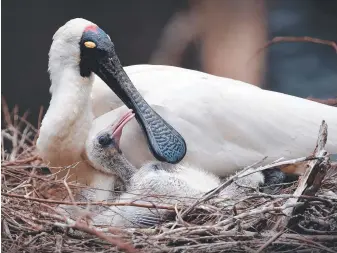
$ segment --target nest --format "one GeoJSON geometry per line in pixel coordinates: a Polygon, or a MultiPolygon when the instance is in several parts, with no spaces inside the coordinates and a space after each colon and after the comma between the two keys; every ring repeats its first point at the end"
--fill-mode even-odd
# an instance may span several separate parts
{"type": "MultiPolygon", "coordinates": [[[[323,121],[315,150],[310,156],[289,161],[278,161],[266,166],[261,166],[257,163],[251,166],[260,170],[303,162],[307,162],[307,171],[299,180],[282,186],[273,195],[255,191],[241,199],[236,200],[230,208],[220,208],[215,200],[219,191],[232,183],[246,172],[247,168],[226,180],[222,185],[198,199],[191,205],[159,206],[154,207],[172,210],[173,219],[153,228],[143,229],[126,229],[92,226],[88,220],[88,213],[83,212],[83,215],[74,220],[57,211],[56,206],[62,204],[84,206],[88,203],[65,201],[57,195],[61,192],[71,192],[82,186],[60,179],[56,179],[36,155],[35,146],[37,131],[24,117],[19,117],[15,109],[11,114],[5,109],[4,116],[6,128],[2,130],[2,187],[1,192],[2,251],[7,252],[172,252],[337,252],[337,165],[331,163],[324,148],[327,136],[327,126],[323,121]]],[[[97,202],[90,205],[115,205],[116,203],[97,202]]]]}

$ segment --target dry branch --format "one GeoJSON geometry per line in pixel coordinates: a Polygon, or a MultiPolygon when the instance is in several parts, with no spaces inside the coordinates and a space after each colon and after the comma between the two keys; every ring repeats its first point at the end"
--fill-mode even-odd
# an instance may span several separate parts
{"type": "Polygon", "coordinates": [[[25,195],[21,195],[8,193],[2,193],[3,196],[11,197],[16,198],[39,202],[42,203],[46,203],[64,205],[71,205],[86,206],[90,205],[105,206],[133,206],[147,208],[163,209],[175,211],[175,207],[173,206],[166,205],[166,206],[162,205],[148,204],[139,204],[132,202],[111,202],[103,201],[93,202],[89,202],[63,201],[46,199],[36,198],[30,197],[25,195]]]}
{"type": "Polygon", "coordinates": [[[322,40],[322,39],[305,36],[304,37],[284,36],[277,36],[279,37],[275,37],[264,45],[263,47],[259,49],[253,57],[254,57],[259,54],[264,50],[274,44],[280,43],[291,42],[307,42],[325,45],[327,45],[333,48],[337,54],[337,46],[336,42],[328,40],[322,40]]]}
{"type": "MultiPolygon", "coordinates": [[[[295,196],[299,196],[303,195],[314,196],[319,189],[322,181],[326,173],[326,170],[329,166],[329,159],[327,151],[324,150],[327,140],[328,131],[327,129],[328,127],[325,121],[323,121],[320,128],[315,150],[314,149],[313,156],[316,157],[320,157],[320,159],[309,161],[307,165],[307,169],[304,174],[299,181],[298,186],[294,193],[295,196]],[[319,166],[324,162],[325,166],[319,166]]],[[[293,216],[294,207],[287,209],[283,211],[285,217],[281,219],[280,225],[282,229],[285,227],[290,226],[289,222],[293,216]]],[[[297,198],[292,198],[287,200],[286,204],[292,205],[296,203],[302,199],[299,197],[297,198]]]]}

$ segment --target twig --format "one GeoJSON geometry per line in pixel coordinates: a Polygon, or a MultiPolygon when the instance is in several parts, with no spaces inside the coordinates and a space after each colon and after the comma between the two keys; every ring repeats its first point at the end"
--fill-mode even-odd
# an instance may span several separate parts
{"type": "Polygon", "coordinates": [[[298,240],[299,237],[307,240],[322,241],[329,241],[336,242],[337,240],[337,235],[307,235],[295,234],[285,233],[280,237],[288,239],[293,239],[298,240]]]}
{"type": "Polygon", "coordinates": [[[68,170],[66,176],[64,178],[63,183],[68,193],[68,195],[70,199],[74,206],[75,205],[76,207],[75,200],[75,199],[70,188],[69,187],[68,183],[67,182],[69,176],[70,170],[68,170]]]}
{"type": "Polygon", "coordinates": [[[37,156],[39,155],[34,155],[34,156],[24,159],[20,160],[16,160],[12,161],[2,164],[2,166],[7,166],[19,164],[28,163],[36,160],[40,160],[41,159],[37,156]]]}
{"type": "Polygon", "coordinates": [[[273,236],[263,245],[254,253],[260,253],[264,250],[271,244],[278,239],[281,235],[285,233],[285,230],[281,230],[281,231],[277,233],[273,236]]]}
{"type": "Polygon", "coordinates": [[[300,235],[296,237],[293,237],[288,235],[287,237],[289,238],[293,238],[300,241],[315,245],[322,249],[323,249],[328,252],[335,253],[337,252],[333,250],[328,248],[321,244],[314,241],[315,240],[310,240],[306,238],[305,237],[300,235]]]}
{"type": "Polygon", "coordinates": [[[210,199],[232,183],[233,181],[237,179],[241,172],[242,173],[243,173],[254,166],[258,164],[263,162],[267,157],[264,157],[263,159],[245,168],[239,173],[231,177],[219,186],[206,194],[201,198],[197,200],[182,213],[181,216],[183,218],[187,215],[198,205],[210,199]]]}
{"type": "Polygon", "coordinates": [[[29,197],[24,195],[14,194],[5,193],[1,193],[1,195],[9,197],[17,198],[22,199],[44,203],[58,204],[69,205],[73,205],[75,204],[81,206],[85,206],[89,204],[91,205],[106,206],[133,206],[147,208],[163,209],[175,211],[175,207],[173,206],[156,205],[152,204],[140,204],[132,202],[106,202],[102,201],[96,202],[76,202],[62,201],[46,199],[37,198],[29,197]]]}
{"type": "Polygon", "coordinates": [[[275,211],[283,211],[294,207],[303,205],[303,203],[286,203],[280,207],[270,206],[259,208],[254,209],[240,214],[229,218],[218,223],[216,226],[225,226],[236,220],[245,218],[245,217],[254,215],[261,214],[268,212],[275,211]]]}
{"type": "Polygon", "coordinates": [[[2,229],[3,233],[5,233],[8,237],[9,238],[13,241],[13,238],[9,229],[6,219],[2,219],[2,229]]]}
{"type": "Polygon", "coordinates": [[[43,105],[42,107],[41,105],[39,112],[38,121],[37,130],[36,128],[36,133],[33,140],[34,145],[36,145],[36,142],[39,136],[39,131],[41,126],[43,113],[44,109],[43,105]]]}
{"type": "Polygon", "coordinates": [[[63,240],[61,235],[56,235],[55,238],[55,249],[54,253],[61,253],[62,251],[62,244],[63,240]]]}
{"type": "MultiPolygon", "coordinates": [[[[211,226],[204,225],[202,226],[197,226],[183,227],[172,230],[170,230],[161,234],[155,236],[156,239],[161,240],[165,238],[169,238],[171,235],[176,234],[180,234],[188,232],[191,234],[195,235],[199,235],[206,232],[207,231],[215,233],[220,233],[220,231],[223,236],[234,236],[240,233],[236,232],[238,231],[223,231],[223,227],[210,225],[211,226]]],[[[258,235],[254,232],[244,231],[246,232],[239,234],[249,237],[254,237],[252,236],[258,235]]]]}
{"type": "Polygon", "coordinates": [[[3,97],[5,96],[1,96],[2,111],[4,115],[4,120],[8,126],[13,125],[10,114],[10,111],[7,103],[5,98],[3,97]]]}
{"type": "MultiPolygon", "coordinates": [[[[308,180],[313,180],[316,176],[318,172],[318,165],[323,161],[319,159],[320,160],[313,160],[308,163],[308,167],[306,171],[300,180],[297,188],[293,194],[295,196],[306,195],[308,194],[304,194],[306,189],[313,184],[308,180]]],[[[316,146],[313,156],[327,157],[327,153],[324,149],[325,145],[327,141],[327,124],[323,121],[320,128],[316,146]]],[[[281,217],[280,228],[288,226],[292,216],[294,209],[290,208],[285,210],[284,211],[285,217],[281,217]]],[[[287,200],[286,204],[290,205],[295,203],[299,201],[299,198],[292,198],[287,200]]],[[[310,195],[314,195],[318,189],[312,191],[310,195]]]]}
{"type": "Polygon", "coordinates": [[[84,232],[94,235],[116,246],[120,249],[124,250],[131,253],[135,253],[140,252],[137,250],[131,245],[127,243],[121,241],[120,239],[118,240],[106,235],[103,233],[93,228],[91,228],[84,223],[79,221],[77,221],[72,227],[84,232]]]}
{"type": "Polygon", "coordinates": [[[294,164],[310,160],[316,160],[319,158],[310,156],[308,157],[303,157],[279,162],[280,159],[279,159],[271,164],[259,167],[255,169],[250,169],[254,166],[262,162],[266,159],[266,157],[264,158],[260,161],[256,163],[245,168],[235,175],[231,177],[226,181],[223,183],[218,187],[208,193],[203,197],[196,201],[188,208],[183,212],[181,216],[184,217],[189,213],[199,204],[208,200],[228,186],[235,181],[240,178],[245,177],[251,174],[265,170],[281,166],[294,164]]]}
{"type": "Polygon", "coordinates": [[[309,156],[307,157],[303,157],[280,162],[275,162],[271,164],[265,166],[259,167],[255,169],[250,171],[246,171],[245,173],[240,173],[240,175],[238,175],[238,179],[239,178],[245,177],[254,173],[269,169],[277,167],[291,165],[302,162],[307,161],[316,160],[321,158],[323,158],[319,156],[317,157],[313,156],[309,156]]]}
{"type": "Polygon", "coordinates": [[[274,44],[288,42],[307,42],[319,44],[327,45],[332,47],[336,52],[337,54],[337,46],[336,42],[328,40],[322,40],[322,39],[305,36],[301,37],[287,36],[277,36],[279,37],[275,37],[264,45],[263,47],[258,50],[252,58],[259,54],[264,50],[274,44]]]}
{"type": "Polygon", "coordinates": [[[332,231],[323,231],[314,229],[310,229],[303,226],[300,223],[296,225],[302,230],[303,233],[303,231],[308,234],[323,235],[333,234],[337,234],[337,230],[336,232],[332,231]]]}
{"type": "Polygon", "coordinates": [[[337,201],[336,200],[325,196],[310,196],[304,195],[284,194],[268,194],[260,192],[256,194],[253,194],[238,201],[241,202],[246,201],[250,199],[257,198],[261,198],[280,199],[299,198],[303,199],[314,200],[319,201],[329,206],[333,206],[333,201],[337,201]]]}
{"type": "Polygon", "coordinates": [[[22,245],[27,246],[38,239],[38,238],[42,236],[47,235],[47,233],[43,232],[42,232],[38,234],[31,239],[27,242],[22,245]]]}

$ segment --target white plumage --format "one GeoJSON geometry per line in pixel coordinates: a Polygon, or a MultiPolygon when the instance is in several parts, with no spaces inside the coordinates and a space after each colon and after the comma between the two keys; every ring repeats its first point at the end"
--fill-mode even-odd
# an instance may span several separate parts
{"type": "MultiPolygon", "coordinates": [[[[127,160],[119,148],[119,139],[121,132],[116,134],[119,125],[122,128],[135,115],[127,111],[125,117],[121,117],[116,125],[107,128],[99,132],[88,145],[86,151],[89,158],[94,164],[102,168],[108,174],[117,174],[125,186],[126,192],[123,192],[117,201],[131,203],[153,205],[157,206],[162,205],[190,204],[207,192],[215,188],[220,185],[220,179],[214,175],[204,170],[187,165],[175,165],[158,162],[151,162],[143,166],[138,170],[132,165],[127,160]]],[[[111,206],[107,210],[96,213],[93,219],[95,224],[129,227],[145,227],[154,225],[166,219],[169,213],[167,210],[145,208],[137,206],[111,206]]],[[[260,171],[239,179],[220,192],[221,202],[226,206],[230,205],[238,199],[244,197],[247,192],[257,188],[264,183],[264,176],[260,171]]]]}
{"type": "MultiPolygon", "coordinates": [[[[333,153],[337,152],[337,109],[332,107],[289,95],[260,89],[255,86],[227,78],[222,78],[191,70],[168,66],[139,65],[125,68],[131,79],[151,106],[185,137],[188,149],[185,160],[221,176],[225,176],[243,167],[251,164],[267,156],[265,164],[282,157],[289,159],[309,155],[315,146],[321,121],[325,119],[329,127],[329,134],[327,150],[333,153]],[[151,89],[149,83],[153,84],[151,89]]],[[[153,159],[136,121],[134,120],[125,127],[121,146],[127,158],[138,167],[148,160],[153,159]]],[[[104,115],[95,120],[89,136],[93,136],[107,124],[117,118],[128,109],[125,105],[104,115]]]]}
{"type": "MultiPolygon", "coordinates": [[[[221,176],[227,175],[266,156],[266,163],[280,157],[291,158],[309,155],[314,147],[321,121],[325,119],[329,127],[327,150],[331,153],[337,153],[337,109],[311,101],[279,93],[264,90],[243,82],[209,75],[201,72],[168,66],[137,65],[124,68],[129,77],[148,103],[183,136],[187,144],[187,153],[183,161],[221,176]]],[[[88,77],[81,76],[79,65],[81,60],[79,42],[85,29],[94,23],[81,19],[73,19],[60,28],[54,36],[49,56],[49,68],[52,84],[51,89],[52,97],[48,111],[43,120],[37,145],[40,156],[52,166],[66,166],[79,162],[72,170],[73,178],[93,186],[111,190],[114,176],[106,176],[87,162],[84,153],[86,140],[90,141],[96,133],[110,124],[127,110],[116,95],[100,80],[92,74],[88,77]]],[[[121,143],[121,147],[128,160],[138,168],[146,162],[155,160],[149,149],[145,138],[137,122],[133,119],[125,128],[121,143]]],[[[105,199],[104,194],[97,199],[105,199]]]]}

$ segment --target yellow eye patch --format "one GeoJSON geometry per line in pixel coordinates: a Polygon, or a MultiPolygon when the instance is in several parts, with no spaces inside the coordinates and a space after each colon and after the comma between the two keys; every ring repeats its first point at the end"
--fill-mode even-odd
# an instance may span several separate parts
{"type": "Polygon", "coordinates": [[[91,41],[87,41],[85,42],[84,43],[85,47],[90,48],[95,48],[96,46],[97,45],[93,42],[91,41]]]}

